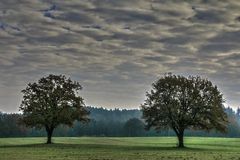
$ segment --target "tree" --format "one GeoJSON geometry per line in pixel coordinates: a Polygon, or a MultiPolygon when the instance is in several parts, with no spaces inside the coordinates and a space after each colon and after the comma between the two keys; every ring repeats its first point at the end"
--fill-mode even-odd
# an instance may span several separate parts
{"type": "Polygon", "coordinates": [[[238,107],[237,110],[236,115],[239,120],[240,117],[240,107],[238,107]]]}
{"type": "Polygon", "coordinates": [[[0,111],[0,137],[19,137],[26,136],[27,134],[27,128],[18,124],[19,120],[21,116],[20,114],[12,113],[13,114],[1,113],[0,111]]]}
{"type": "Polygon", "coordinates": [[[137,118],[133,118],[129,119],[125,124],[124,127],[124,131],[126,136],[142,136],[144,133],[144,123],[140,120],[137,118]]]}
{"type": "Polygon", "coordinates": [[[232,137],[238,137],[238,136],[240,132],[240,127],[238,123],[238,117],[236,112],[235,114],[235,112],[232,108],[228,107],[226,108],[225,109],[225,113],[227,114],[229,122],[228,127],[227,125],[228,131],[228,135],[232,137]]]}
{"type": "Polygon", "coordinates": [[[187,129],[199,129],[209,131],[213,129],[222,132],[226,132],[228,122],[226,113],[224,112],[223,101],[224,103],[223,96],[218,89],[217,86],[214,86],[211,81],[202,78],[198,76],[195,77],[193,76],[186,77],[178,75],[174,75],[170,73],[168,73],[157,81],[152,84],[153,89],[148,93],[146,94],[147,98],[144,103],[141,107],[143,112],[143,117],[147,124],[147,129],[150,129],[152,127],[157,130],[167,129],[172,128],[178,137],[178,147],[184,147],[184,131],[187,129]]]}
{"type": "Polygon", "coordinates": [[[51,75],[42,78],[36,83],[29,83],[26,89],[22,90],[23,95],[23,99],[19,110],[23,112],[22,122],[28,126],[33,127],[41,128],[45,128],[47,135],[47,144],[52,143],[51,139],[54,130],[58,125],[63,124],[70,126],[72,126],[74,121],[77,120],[85,122],[89,120],[88,116],[89,112],[85,108],[84,101],[83,103],[83,98],[78,95],[80,90],[82,89],[81,85],[77,81],[72,81],[69,77],[68,79],[63,75],[51,75]]]}

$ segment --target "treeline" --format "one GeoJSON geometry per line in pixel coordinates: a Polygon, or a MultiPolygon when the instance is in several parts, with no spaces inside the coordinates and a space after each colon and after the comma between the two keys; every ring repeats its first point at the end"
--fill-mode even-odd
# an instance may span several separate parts
{"type": "MultiPolygon", "coordinates": [[[[171,130],[166,130],[159,133],[153,130],[147,131],[144,128],[144,123],[142,119],[141,120],[142,115],[141,111],[136,109],[130,110],[124,110],[117,109],[111,110],[100,108],[89,107],[87,108],[90,112],[90,122],[86,124],[78,122],[75,122],[71,128],[63,125],[59,126],[54,132],[54,136],[175,136],[175,133],[171,130]]],[[[39,130],[35,128],[28,128],[18,122],[21,117],[21,114],[12,114],[0,113],[0,137],[24,137],[47,136],[44,129],[39,130]]],[[[201,131],[186,130],[185,134],[187,136],[211,136],[234,137],[240,137],[240,109],[235,112],[229,107],[225,109],[225,111],[229,118],[228,132],[225,134],[221,134],[214,131],[208,133],[201,131]]]]}

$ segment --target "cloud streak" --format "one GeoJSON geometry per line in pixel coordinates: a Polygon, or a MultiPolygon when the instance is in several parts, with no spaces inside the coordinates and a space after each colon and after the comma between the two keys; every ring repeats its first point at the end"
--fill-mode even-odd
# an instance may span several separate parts
{"type": "Polygon", "coordinates": [[[80,0],[59,1],[55,0],[48,1],[44,0],[11,0],[7,1],[0,1],[0,75],[0,111],[16,112],[22,97],[20,91],[28,82],[32,82],[49,73],[65,74],[80,82],[84,88],[82,95],[88,105],[101,106],[111,108],[118,107],[137,108],[143,102],[145,92],[149,89],[152,82],[166,72],[186,75],[191,74],[207,77],[220,87],[229,105],[235,107],[239,106],[240,50],[239,44],[240,30],[239,12],[240,4],[238,0],[219,1],[215,0],[199,0],[178,2],[174,0],[120,0],[80,0]]]}

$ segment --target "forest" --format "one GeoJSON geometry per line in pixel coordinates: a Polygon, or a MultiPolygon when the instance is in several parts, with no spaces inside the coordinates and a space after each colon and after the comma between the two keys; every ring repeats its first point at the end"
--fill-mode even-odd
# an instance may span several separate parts
{"type": "MultiPolygon", "coordinates": [[[[86,123],[75,121],[72,127],[61,125],[54,131],[53,135],[59,137],[69,137],[86,136],[109,137],[125,137],[158,136],[175,136],[175,133],[171,129],[158,132],[154,130],[145,131],[145,126],[144,121],[142,118],[142,114],[141,110],[135,109],[129,109],[131,110],[123,109],[110,109],[91,107],[87,107],[87,109],[90,113],[90,122],[86,123]]],[[[39,137],[46,136],[46,133],[44,129],[32,128],[27,127],[20,123],[19,119],[20,119],[22,115],[17,113],[11,113],[13,114],[5,113],[0,113],[0,137],[39,137]]],[[[187,130],[185,133],[186,136],[190,136],[223,137],[238,137],[240,134],[240,108],[235,112],[232,108],[228,107],[224,109],[227,114],[229,122],[228,127],[227,133],[225,134],[214,131],[207,132],[194,130],[187,130]]]]}

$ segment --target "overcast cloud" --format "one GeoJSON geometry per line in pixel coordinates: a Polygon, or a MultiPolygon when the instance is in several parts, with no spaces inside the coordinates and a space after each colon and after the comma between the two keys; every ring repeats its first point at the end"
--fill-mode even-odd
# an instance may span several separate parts
{"type": "Polygon", "coordinates": [[[6,112],[17,112],[22,96],[20,92],[29,82],[33,82],[50,73],[64,74],[81,83],[83,87],[82,95],[87,105],[111,108],[138,108],[145,98],[145,92],[149,90],[152,82],[162,75],[167,72],[186,75],[200,75],[208,78],[218,85],[224,96],[228,105],[237,108],[240,104],[240,44],[240,0],[198,0],[190,1],[164,0],[69,0],[65,1],[55,0],[0,0],[0,110],[6,112]]]}

